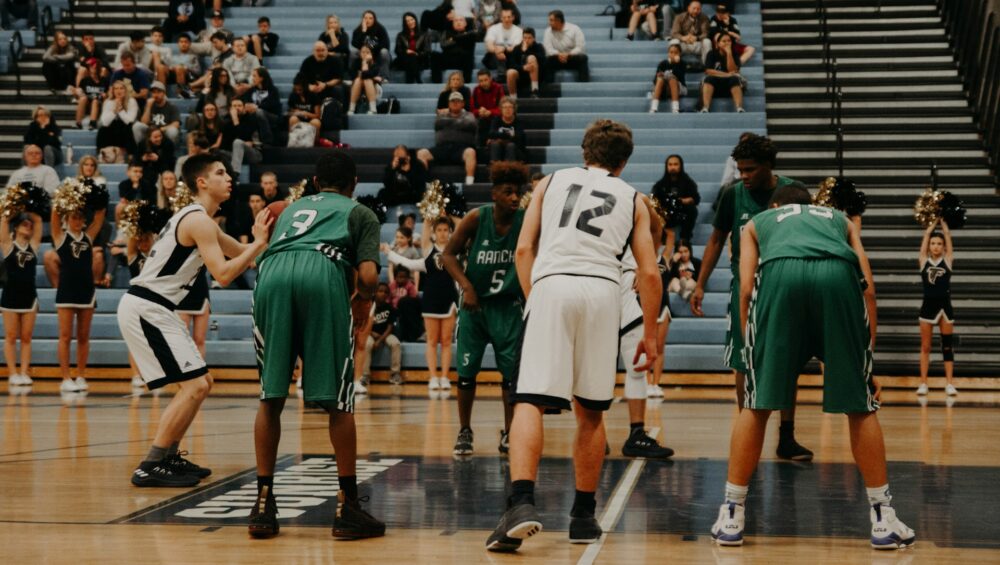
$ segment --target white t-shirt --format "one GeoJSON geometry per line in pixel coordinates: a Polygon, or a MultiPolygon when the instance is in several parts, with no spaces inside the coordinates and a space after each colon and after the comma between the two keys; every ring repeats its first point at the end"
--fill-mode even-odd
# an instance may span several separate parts
{"type": "Polygon", "coordinates": [[[474,12],[476,5],[475,0],[454,0],[453,3],[454,12],[456,17],[469,18],[474,17],[474,12]]]}
{"type": "Polygon", "coordinates": [[[51,167],[43,164],[36,167],[30,167],[24,166],[14,172],[9,178],[6,185],[7,188],[11,187],[23,182],[29,182],[44,189],[50,196],[54,195],[60,184],[59,174],[51,167]]]}
{"type": "Polygon", "coordinates": [[[523,32],[521,28],[512,24],[510,29],[505,29],[502,24],[496,24],[488,28],[484,40],[487,46],[491,44],[495,47],[500,46],[511,49],[522,43],[523,32]]]}

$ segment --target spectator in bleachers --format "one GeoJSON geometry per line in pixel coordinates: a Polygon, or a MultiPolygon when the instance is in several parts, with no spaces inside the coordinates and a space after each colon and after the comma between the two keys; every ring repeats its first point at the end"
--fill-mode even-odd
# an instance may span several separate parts
{"type": "Polygon", "coordinates": [[[172,145],[176,145],[180,135],[180,111],[167,98],[165,85],[161,82],[157,81],[151,85],[151,100],[146,106],[139,120],[133,124],[132,129],[137,144],[143,143],[147,136],[151,127],[160,128],[172,145]]]}
{"type": "MultiPolygon", "coordinates": [[[[734,158],[730,155],[727,159],[722,177],[720,181],[720,188],[739,182],[741,179],[737,164],[734,158]]],[[[742,143],[751,136],[755,134],[751,132],[743,132],[739,138],[739,142],[742,143]]],[[[718,197],[717,200],[713,205],[713,210],[717,209],[718,197]]],[[[718,193],[721,197],[722,190],[718,193]]]]}
{"type": "Polygon", "coordinates": [[[371,330],[364,345],[365,350],[362,374],[362,384],[366,386],[370,380],[372,353],[387,345],[390,352],[390,384],[403,384],[403,377],[401,373],[401,358],[402,354],[401,341],[393,334],[397,313],[389,301],[389,288],[387,283],[379,283],[376,289],[372,317],[371,330]]]}
{"type": "Polygon", "coordinates": [[[232,45],[233,55],[225,59],[222,63],[222,67],[227,70],[230,74],[232,84],[237,96],[241,96],[252,88],[251,81],[251,77],[254,70],[260,67],[260,62],[256,56],[247,51],[247,44],[245,38],[238,38],[234,40],[232,45]]]}
{"type": "Polygon", "coordinates": [[[734,17],[732,16],[727,2],[717,2],[716,5],[715,15],[711,18],[709,28],[709,37],[715,38],[721,32],[728,33],[733,40],[733,53],[739,60],[741,66],[745,65],[754,55],[755,49],[751,46],[746,45],[740,42],[741,37],[739,25],[734,17]]]}
{"type": "Polygon", "coordinates": [[[589,64],[588,57],[585,53],[585,38],[581,29],[577,25],[565,22],[565,16],[561,10],[553,10],[548,15],[549,26],[544,33],[543,44],[547,57],[543,69],[547,77],[546,82],[552,82],[556,70],[569,69],[577,71],[579,82],[589,82],[589,64]]]}
{"type": "Polygon", "coordinates": [[[203,0],[170,0],[163,26],[167,40],[172,41],[180,34],[196,35],[205,28],[205,6],[203,0]]]}
{"type": "Polygon", "coordinates": [[[52,167],[62,164],[61,138],[61,129],[57,124],[50,111],[44,106],[38,106],[32,113],[32,121],[29,125],[23,137],[24,146],[34,145],[42,148],[45,164],[52,167]]]}
{"type": "Polygon", "coordinates": [[[2,0],[0,3],[0,28],[5,29],[13,29],[15,20],[26,20],[29,28],[33,30],[37,28],[38,16],[37,0],[2,0]]]}
{"type": "Polygon", "coordinates": [[[258,31],[256,34],[251,34],[245,37],[251,50],[263,65],[265,58],[276,54],[279,40],[279,35],[275,33],[271,32],[271,24],[270,19],[266,16],[260,16],[257,21],[258,31]]]}
{"type": "Polygon", "coordinates": [[[449,99],[451,94],[455,92],[462,94],[463,99],[467,101],[466,109],[471,111],[471,91],[465,84],[463,73],[459,71],[454,71],[449,75],[447,83],[439,94],[436,109],[437,115],[446,115],[449,111],[449,99]]]}
{"type": "Polygon", "coordinates": [[[286,115],[290,132],[301,123],[309,124],[313,129],[314,139],[320,135],[322,125],[320,118],[320,106],[315,102],[315,98],[308,91],[308,87],[304,78],[299,74],[294,78],[291,92],[287,102],[288,111],[286,115]]]}
{"type": "Polygon", "coordinates": [[[251,88],[240,97],[245,103],[248,110],[257,113],[258,119],[266,120],[270,131],[277,131],[282,115],[282,106],[279,92],[268,70],[264,67],[259,67],[253,70],[251,78],[251,88]]]}
{"type": "Polygon", "coordinates": [[[148,131],[147,139],[139,145],[137,153],[144,166],[144,176],[155,180],[164,170],[172,170],[175,165],[176,159],[175,155],[176,151],[174,143],[166,137],[162,129],[154,126],[148,131]]]}
{"type": "Polygon", "coordinates": [[[447,114],[439,115],[435,120],[435,146],[430,149],[423,148],[418,151],[417,156],[429,171],[432,160],[444,165],[465,165],[465,184],[473,184],[476,162],[477,122],[473,114],[465,110],[466,101],[460,92],[452,92],[449,96],[449,105],[447,114]]]}
{"type": "MultiPolygon", "coordinates": [[[[233,52],[224,35],[222,32],[218,32],[211,37],[211,49],[208,55],[211,60],[208,71],[199,78],[189,83],[192,90],[201,91],[206,88],[210,88],[210,82],[212,79],[212,71],[221,68],[224,61],[232,56],[233,52]]],[[[192,51],[196,45],[192,44],[192,51]]]]}
{"type": "Polygon", "coordinates": [[[434,37],[440,38],[441,34],[451,27],[451,22],[454,18],[454,9],[452,0],[442,0],[441,3],[431,10],[425,10],[421,15],[420,24],[421,28],[429,32],[433,32],[434,37]]]}
{"type": "Polygon", "coordinates": [[[148,71],[137,66],[134,56],[130,53],[123,53],[120,58],[121,67],[112,73],[109,80],[112,85],[116,82],[120,82],[127,83],[130,95],[140,107],[144,106],[149,94],[149,89],[152,82],[152,76],[148,71]]]}
{"type": "Polygon", "coordinates": [[[700,0],[692,0],[684,13],[676,16],[673,20],[671,34],[671,38],[678,40],[683,54],[691,54],[699,56],[703,65],[712,49],[712,41],[708,34],[709,18],[702,13],[700,0]]]}
{"type": "Polygon", "coordinates": [[[81,41],[76,45],[77,57],[77,72],[74,84],[78,86],[82,80],[86,77],[89,72],[89,67],[95,63],[98,67],[99,73],[102,78],[107,78],[110,73],[107,54],[103,48],[97,45],[93,31],[82,31],[81,41]]]}
{"type": "Polygon", "coordinates": [[[392,63],[394,68],[404,70],[407,84],[422,83],[421,76],[421,71],[429,67],[431,47],[430,36],[420,29],[416,14],[407,11],[402,18],[402,30],[396,35],[394,51],[395,57],[392,63]]]}
{"type": "Polygon", "coordinates": [[[516,99],[520,91],[530,82],[530,94],[533,99],[539,97],[540,79],[543,75],[542,70],[542,65],[546,58],[544,47],[536,41],[536,34],[534,28],[528,27],[523,30],[521,43],[513,49],[508,58],[506,76],[508,92],[511,97],[516,99]]]}
{"type": "Polygon", "coordinates": [[[7,181],[6,188],[10,187],[23,182],[29,182],[46,190],[52,196],[60,184],[59,176],[53,167],[44,163],[43,149],[37,145],[26,145],[23,150],[23,166],[12,173],[7,181]]]}
{"type": "Polygon", "coordinates": [[[524,161],[526,152],[526,141],[525,130],[518,120],[516,112],[516,101],[509,97],[503,97],[500,102],[500,114],[493,118],[488,134],[487,145],[489,149],[490,161],[524,161]]]}
{"type": "Polygon", "coordinates": [[[318,40],[325,43],[330,54],[340,58],[342,65],[346,68],[348,64],[350,56],[350,39],[346,32],[342,29],[339,17],[335,14],[329,14],[326,19],[326,28],[324,32],[319,35],[318,40]]]}
{"type": "Polygon", "coordinates": [[[631,4],[629,8],[630,14],[626,38],[630,41],[634,40],[635,34],[641,21],[645,21],[646,25],[643,30],[648,29],[650,39],[656,39],[658,35],[657,25],[658,26],[656,13],[660,10],[660,2],[653,0],[631,0],[631,4]]]}
{"type": "Polygon", "coordinates": [[[164,43],[164,36],[163,29],[158,26],[154,26],[151,30],[149,43],[146,47],[152,52],[151,63],[151,69],[156,79],[166,84],[170,77],[171,70],[173,66],[172,57],[172,51],[170,47],[164,43]]]}
{"type": "Polygon", "coordinates": [[[171,59],[172,65],[172,74],[168,79],[167,85],[172,82],[177,85],[178,93],[181,98],[188,99],[194,96],[190,84],[195,82],[202,74],[202,64],[199,56],[191,51],[191,39],[186,35],[181,35],[177,40],[178,53],[172,55],[171,59]]]}
{"type": "Polygon", "coordinates": [[[740,66],[739,59],[734,55],[732,38],[726,33],[721,33],[716,36],[716,48],[709,54],[705,64],[705,77],[702,83],[702,106],[700,112],[705,113],[709,112],[712,99],[716,91],[729,92],[736,107],[736,112],[743,113],[743,94],[744,80],[740,74],[740,66]]]}
{"type": "Polygon", "coordinates": [[[134,31],[129,34],[129,39],[121,43],[116,50],[115,60],[113,66],[117,69],[123,66],[121,61],[123,54],[128,53],[132,55],[137,66],[152,73],[153,69],[152,62],[153,52],[145,45],[145,33],[141,31],[134,31]]]}
{"type": "Polygon", "coordinates": [[[501,22],[501,14],[502,10],[510,10],[512,13],[514,25],[521,26],[521,15],[515,0],[479,0],[478,13],[478,29],[483,30],[487,30],[495,24],[501,22]]]}
{"type": "Polygon", "coordinates": [[[174,170],[175,178],[182,179],[182,169],[185,162],[194,155],[205,154],[211,151],[211,144],[205,136],[197,131],[192,131],[186,134],[187,153],[177,159],[174,170]]]}
{"type": "Polygon", "coordinates": [[[16,216],[0,215],[0,250],[2,254],[6,279],[0,300],[5,332],[4,354],[8,369],[10,387],[31,385],[30,370],[32,338],[38,311],[36,283],[36,270],[43,229],[42,218],[34,213],[21,213],[16,216]],[[16,351],[18,339],[21,343],[20,366],[19,373],[16,351]]]}
{"type": "Polygon", "coordinates": [[[660,101],[669,94],[671,101],[671,113],[680,113],[680,97],[686,95],[688,91],[686,85],[686,67],[681,58],[681,49],[678,43],[672,40],[668,47],[668,57],[658,64],[654,78],[654,88],[651,98],[649,113],[654,113],[658,111],[660,101]]]}
{"type": "Polygon", "coordinates": [[[217,67],[210,71],[205,91],[200,96],[195,108],[195,112],[201,112],[208,103],[214,104],[218,110],[220,115],[226,114],[232,101],[236,98],[236,93],[232,85],[231,76],[225,68],[217,67]]]}
{"type": "Polygon", "coordinates": [[[378,196],[386,205],[415,204],[420,201],[426,185],[426,170],[422,162],[411,157],[409,150],[406,145],[398,145],[393,149],[392,161],[385,168],[383,178],[383,188],[379,191],[378,196]]]}
{"type": "Polygon", "coordinates": [[[156,206],[163,209],[171,209],[172,205],[172,200],[175,196],[178,182],[177,174],[172,170],[162,172],[157,182],[157,198],[155,202],[156,206]]]}
{"type": "Polygon", "coordinates": [[[477,74],[477,86],[472,90],[471,103],[472,111],[478,121],[478,131],[477,146],[484,146],[494,117],[500,116],[500,101],[505,96],[501,85],[493,81],[491,73],[487,70],[481,69],[477,74]]]}
{"type": "Polygon", "coordinates": [[[118,80],[112,83],[110,97],[103,102],[96,142],[97,149],[101,155],[101,160],[106,163],[126,162],[128,156],[135,154],[136,146],[132,128],[139,115],[139,107],[137,102],[133,97],[131,89],[125,82],[118,80]]]}
{"type": "Polygon", "coordinates": [[[685,219],[680,228],[680,239],[691,241],[694,227],[697,221],[698,211],[697,207],[701,199],[697,184],[685,171],[683,158],[679,155],[674,154],[668,156],[665,162],[663,175],[652,187],[651,194],[653,198],[661,200],[672,194],[679,198],[685,214],[685,219]]]}
{"type": "Polygon", "coordinates": [[[54,93],[59,92],[64,92],[69,95],[73,94],[73,88],[76,72],[75,67],[77,52],[64,32],[56,31],[51,45],[47,48],[42,57],[42,73],[50,90],[54,93]]]}
{"type": "Polygon", "coordinates": [[[231,102],[229,110],[229,116],[223,129],[223,140],[221,148],[231,153],[232,159],[232,167],[238,177],[244,162],[255,164],[260,162],[263,157],[261,148],[266,140],[266,133],[257,117],[255,112],[248,112],[242,100],[236,99],[231,102]]]}
{"type": "Polygon", "coordinates": [[[108,76],[101,76],[101,67],[96,63],[91,63],[87,68],[88,72],[79,82],[75,94],[77,98],[77,104],[75,120],[78,128],[92,130],[96,128],[103,101],[109,90],[110,84],[108,76]]]}
{"type": "Polygon", "coordinates": [[[390,68],[390,38],[386,29],[377,19],[375,12],[367,9],[362,16],[361,21],[352,34],[351,44],[356,51],[352,55],[352,60],[358,57],[359,51],[363,45],[368,45],[372,52],[376,63],[379,67],[379,74],[383,77],[388,77],[390,68]]]}
{"type": "Polygon", "coordinates": [[[107,187],[107,180],[102,174],[100,170],[97,158],[92,155],[84,155],[79,159],[77,177],[84,180],[90,179],[96,186],[107,187]]]}
{"type": "Polygon", "coordinates": [[[451,22],[451,27],[443,32],[440,43],[441,53],[432,53],[431,58],[432,78],[433,82],[440,82],[444,69],[460,69],[466,82],[471,82],[471,78],[477,37],[475,31],[469,29],[467,22],[464,18],[454,17],[451,22]]]}
{"type": "Polygon", "coordinates": [[[502,9],[499,25],[495,25],[486,30],[484,41],[487,52],[484,56],[482,62],[485,67],[491,70],[497,70],[503,73],[509,68],[508,60],[511,53],[523,40],[523,30],[518,26],[514,25],[513,11],[509,9],[502,9]]]}
{"type": "MultiPolygon", "coordinates": [[[[391,251],[403,257],[410,259],[418,259],[422,256],[420,252],[414,245],[412,228],[405,226],[400,226],[396,231],[391,251]]],[[[395,263],[389,262],[389,278],[392,282],[396,280],[395,271],[398,266],[395,263]]],[[[420,272],[409,273],[413,280],[414,292],[419,286],[419,278],[420,272]]],[[[398,267],[400,268],[405,269],[405,267],[398,267]]]]}
{"type": "Polygon", "coordinates": [[[363,93],[367,102],[368,108],[367,113],[372,115],[377,113],[377,103],[380,97],[381,85],[385,78],[380,75],[380,67],[371,47],[364,43],[359,50],[358,57],[353,60],[349,74],[353,80],[351,87],[348,114],[353,116],[357,104],[363,93]]]}
{"type": "Polygon", "coordinates": [[[119,200],[115,207],[115,221],[119,221],[123,209],[126,204],[133,201],[142,200],[149,202],[155,202],[159,199],[156,184],[156,176],[147,175],[143,161],[136,160],[128,164],[125,179],[119,183],[118,188],[119,200]]]}
{"type": "Polygon", "coordinates": [[[701,265],[701,260],[693,257],[690,241],[683,238],[678,244],[671,261],[670,279],[667,288],[669,292],[679,295],[683,300],[687,301],[697,285],[697,280],[701,265]]]}
{"type": "Polygon", "coordinates": [[[212,102],[206,102],[203,107],[200,113],[196,112],[189,115],[185,125],[185,129],[190,132],[194,132],[203,137],[209,142],[209,148],[213,150],[220,148],[222,139],[223,119],[217,106],[212,102]]]}
{"type": "Polygon", "coordinates": [[[218,34],[223,34],[223,40],[226,44],[230,44],[234,36],[232,32],[224,27],[225,23],[224,13],[220,10],[212,10],[208,25],[201,30],[194,39],[192,47],[195,53],[203,56],[210,55],[215,50],[217,50],[217,46],[213,44],[213,38],[218,34]]]}
{"type": "Polygon", "coordinates": [[[260,178],[260,189],[265,202],[265,206],[269,205],[276,201],[283,200],[287,197],[287,192],[282,189],[278,183],[276,173],[269,171],[265,171],[260,178]]]}
{"type": "Polygon", "coordinates": [[[393,271],[393,276],[389,284],[391,305],[399,311],[400,335],[406,341],[415,341],[420,335],[418,328],[420,327],[421,309],[416,285],[411,277],[411,270],[403,265],[396,265],[393,271]]]}
{"type": "Polygon", "coordinates": [[[663,21],[663,26],[662,38],[669,39],[671,35],[673,23],[675,16],[686,11],[685,4],[687,0],[660,0],[661,8],[661,13],[663,21]]]}
{"type": "Polygon", "coordinates": [[[454,17],[465,19],[470,28],[474,28],[475,23],[477,19],[476,0],[452,0],[452,6],[454,10],[454,17]]]}
{"type": "Polygon", "coordinates": [[[312,54],[304,59],[299,69],[299,73],[307,87],[313,105],[319,105],[324,99],[331,97],[343,103],[348,99],[343,83],[345,76],[345,66],[340,57],[331,56],[325,43],[317,40],[314,45],[312,54]]]}

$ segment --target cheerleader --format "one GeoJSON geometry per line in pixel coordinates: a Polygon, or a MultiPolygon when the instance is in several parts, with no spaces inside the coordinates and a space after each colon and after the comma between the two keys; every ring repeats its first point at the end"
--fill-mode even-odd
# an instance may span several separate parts
{"type": "Polygon", "coordinates": [[[446,390],[451,388],[448,375],[451,363],[453,334],[456,320],[458,292],[454,281],[444,268],[441,261],[441,255],[452,234],[454,224],[451,218],[442,216],[432,221],[425,220],[421,237],[424,259],[409,259],[392,251],[387,244],[382,244],[382,252],[387,255],[389,261],[406,267],[412,271],[425,272],[421,305],[426,334],[426,344],[425,355],[430,376],[428,385],[431,390],[441,389],[446,390]],[[440,374],[438,370],[437,345],[441,345],[440,365],[440,374]],[[432,233],[435,241],[431,242],[432,233]]]}
{"type": "MultiPolygon", "coordinates": [[[[147,232],[140,232],[130,238],[127,244],[126,258],[130,279],[138,276],[143,267],[154,242],[155,235],[147,232]]],[[[145,383],[141,377],[130,352],[129,355],[129,361],[133,374],[131,382],[131,386],[135,388],[141,388],[145,386],[145,383]]]]}
{"type": "Polygon", "coordinates": [[[32,385],[30,374],[31,344],[38,308],[38,304],[35,280],[42,234],[42,218],[35,213],[23,213],[10,220],[7,215],[0,215],[0,250],[3,254],[7,280],[0,299],[0,311],[2,311],[6,337],[4,351],[9,373],[9,386],[32,385]],[[17,358],[16,351],[18,337],[21,342],[21,371],[17,372],[17,358]]]}
{"type": "Polygon", "coordinates": [[[80,392],[88,388],[85,378],[86,366],[89,353],[89,340],[91,324],[96,303],[96,291],[93,274],[93,243],[103,227],[106,213],[104,209],[97,210],[90,225],[86,225],[86,218],[84,209],[73,210],[64,216],[60,215],[58,208],[54,206],[51,219],[51,236],[60,264],[55,304],[58,312],[59,328],[58,356],[63,380],[59,390],[63,392],[80,392]],[[74,317],[76,321],[77,359],[77,375],[74,379],[70,377],[70,350],[73,333],[74,317]]]}
{"type": "Polygon", "coordinates": [[[953,261],[953,247],[949,229],[945,221],[940,220],[927,228],[924,234],[919,255],[920,271],[923,289],[923,301],[919,316],[921,339],[920,370],[921,374],[921,382],[916,393],[922,396],[928,394],[928,375],[933,328],[936,324],[940,329],[941,346],[946,378],[945,392],[949,396],[954,396],[958,392],[953,383],[954,358],[953,345],[954,316],[951,302],[950,285],[953,261]],[[934,231],[939,224],[942,231],[934,231]]]}

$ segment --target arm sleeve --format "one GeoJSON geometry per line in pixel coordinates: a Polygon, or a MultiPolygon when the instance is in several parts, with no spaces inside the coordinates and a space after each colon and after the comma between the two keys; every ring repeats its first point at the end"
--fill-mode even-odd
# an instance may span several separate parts
{"type": "Polygon", "coordinates": [[[104,102],[102,106],[102,111],[100,117],[100,121],[102,126],[109,126],[113,122],[115,118],[114,105],[114,101],[109,99],[104,102]]]}
{"type": "Polygon", "coordinates": [[[575,27],[573,32],[574,36],[574,47],[571,49],[570,54],[575,55],[579,55],[585,52],[586,43],[585,36],[583,32],[579,27],[575,27]]]}
{"type": "Polygon", "coordinates": [[[735,194],[733,186],[727,186],[723,190],[717,210],[712,224],[714,228],[722,232],[728,233],[732,231],[734,222],[732,217],[735,198],[735,194]]]}
{"type": "Polygon", "coordinates": [[[543,45],[545,52],[546,56],[550,56],[559,54],[555,48],[553,42],[551,29],[547,29],[544,33],[543,40],[543,45]]]}
{"type": "Polygon", "coordinates": [[[394,251],[391,251],[387,256],[388,261],[394,264],[401,265],[415,272],[426,272],[426,267],[424,259],[411,259],[403,256],[394,251]]]}
{"type": "Polygon", "coordinates": [[[359,265],[363,262],[371,261],[380,266],[379,253],[379,247],[380,225],[374,213],[366,207],[358,205],[352,210],[348,219],[348,227],[353,247],[355,251],[355,265],[359,265]]]}

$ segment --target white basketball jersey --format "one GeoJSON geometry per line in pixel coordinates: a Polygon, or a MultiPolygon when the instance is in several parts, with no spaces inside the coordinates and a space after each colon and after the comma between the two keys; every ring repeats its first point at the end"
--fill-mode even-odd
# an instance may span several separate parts
{"type": "Polygon", "coordinates": [[[621,259],[630,244],[630,236],[633,229],[637,193],[630,185],[601,168],[576,168],[558,170],[551,177],[542,202],[541,228],[538,251],[532,272],[533,283],[547,276],[556,275],[569,275],[599,277],[618,283],[621,272],[621,259]]]}
{"type": "Polygon", "coordinates": [[[205,264],[196,246],[183,246],[177,240],[177,227],[182,218],[193,212],[207,213],[201,204],[192,204],[183,208],[173,215],[159,235],[150,252],[140,273],[130,281],[132,285],[146,288],[178,305],[188,293],[197,275],[205,264]]]}

